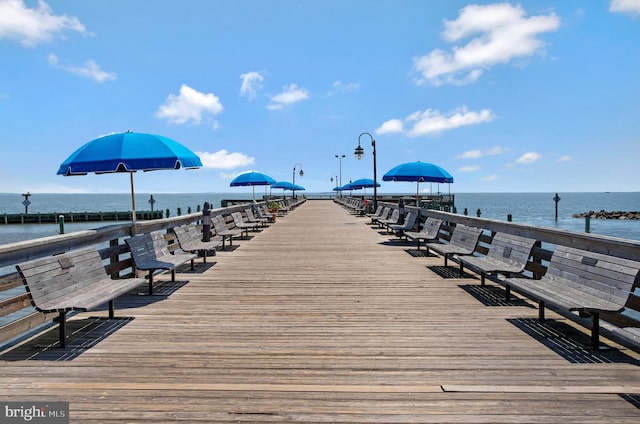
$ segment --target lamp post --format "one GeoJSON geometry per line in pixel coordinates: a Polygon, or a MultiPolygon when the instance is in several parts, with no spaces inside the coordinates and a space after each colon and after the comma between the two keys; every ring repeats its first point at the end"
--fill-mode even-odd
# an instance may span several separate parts
{"type": "Polygon", "coordinates": [[[377,211],[377,177],[376,154],[376,144],[375,140],[371,134],[367,132],[364,132],[359,135],[358,140],[358,146],[354,149],[354,154],[357,160],[361,160],[364,156],[364,150],[360,144],[360,139],[363,135],[367,135],[370,137],[373,150],[373,180],[374,182],[373,187],[374,191],[373,200],[373,209],[377,211]]]}
{"type": "MultiPolygon", "coordinates": [[[[338,188],[338,175],[334,173],[332,173],[330,179],[331,182],[333,183],[335,181],[335,187],[333,188],[338,188]],[[335,175],[335,179],[334,178],[335,175]]],[[[338,191],[336,191],[336,196],[338,195],[338,191]]]]}
{"type": "MultiPolygon", "coordinates": [[[[292,178],[292,182],[294,186],[295,185],[296,167],[299,166],[299,176],[303,178],[304,172],[302,169],[302,165],[300,163],[296,163],[293,168],[292,178]]],[[[294,196],[295,190],[292,190],[292,197],[294,196]]]]}
{"type": "MultiPolygon", "coordinates": [[[[339,159],[339,186],[342,187],[342,167],[341,162],[342,164],[342,159],[346,157],[345,156],[344,154],[342,155],[335,155],[336,158],[339,159]]],[[[340,197],[342,197],[342,193],[340,191],[340,197]]]]}

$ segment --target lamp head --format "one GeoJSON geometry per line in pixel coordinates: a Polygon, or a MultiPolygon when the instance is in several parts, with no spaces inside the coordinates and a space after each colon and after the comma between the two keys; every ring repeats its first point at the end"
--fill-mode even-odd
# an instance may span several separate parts
{"type": "Polygon", "coordinates": [[[355,156],[357,160],[361,160],[364,156],[364,149],[361,147],[359,142],[358,141],[358,146],[355,148],[354,153],[355,156]]]}

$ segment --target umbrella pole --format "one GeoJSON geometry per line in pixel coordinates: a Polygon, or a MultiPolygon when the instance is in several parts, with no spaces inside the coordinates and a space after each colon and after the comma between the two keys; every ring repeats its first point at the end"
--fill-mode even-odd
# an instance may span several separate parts
{"type": "Polygon", "coordinates": [[[419,200],[419,181],[416,181],[416,206],[419,207],[420,207],[419,200]]]}
{"type": "Polygon", "coordinates": [[[133,171],[130,171],[130,181],[131,191],[132,213],[132,232],[134,236],[136,233],[136,212],[135,205],[134,186],[133,171]]]}

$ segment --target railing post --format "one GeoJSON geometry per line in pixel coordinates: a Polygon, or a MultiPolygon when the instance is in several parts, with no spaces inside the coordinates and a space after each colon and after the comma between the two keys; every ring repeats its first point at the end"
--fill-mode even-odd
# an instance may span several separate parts
{"type": "Polygon", "coordinates": [[[203,221],[203,237],[202,242],[209,242],[211,233],[211,215],[210,217],[211,212],[209,203],[205,201],[203,208],[202,215],[203,213],[202,223],[203,221]]]}

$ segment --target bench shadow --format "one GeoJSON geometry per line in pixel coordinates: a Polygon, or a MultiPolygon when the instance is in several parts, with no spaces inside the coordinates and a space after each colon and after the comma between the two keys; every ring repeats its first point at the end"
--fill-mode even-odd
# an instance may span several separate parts
{"type": "Polygon", "coordinates": [[[535,308],[532,304],[522,299],[512,296],[508,302],[505,298],[505,291],[503,287],[492,285],[487,285],[483,286],[479,284],[475,285],[459,285],[459,287],[466,291],[469,294],[484,305],[492,307],[495,306],[513,306],[535,308]]]}
{"type": "Polygon", "coordinates": [[[542,322],[535,318],[519,318],[515,319],[507,319],[507,321],[539,342],[570,363],[582,364],[591,363],[625,363],[640,366],[640,361],[626,354],[622,351],[607,345],[601,341],[601,348],[597,351],[592,350],[590,335],[579,330],[559,320],[548,319],[542,322]]]}
{"type": "MultiPolygon", "coordinates": [[[[138,290],[136,297],[141,299],[148,298],[150,299],[144,304],[148,304],[156,302],[170,296],[182,287],[188,284],[189,280],[178,280],[174,281],[154,280],[153,285],[153,291],[152,295],[148,295],[147,286],[140,286],[140,290],[138,290]]],[[[135,301],[126,299],[124,301],[127,305],[135,301]]],[[[135,302],[137,307],[145,305],[135,302]]]]}
{"type": "Polygon", "coordinates": [[[426,267],[439,276],[444,279],[464,279],[475,278],[474,274],[470,274],[463,270],[463,275],[460,275],[459,266],[454,267],[448,266],[447,267],[443,266],[428,266],[426,267]]]}
{"type": "MultiPolygon", "coordinates": [[[[407,242],[401,239],[391,239],[384,241],[379,243],[379,244],[387,246],[407,246],[407,242]]],[[[388,236],[390,234],[381,233],[381,235],[386,235],[388,236]]]]}
{"type": "Polygon", "coordinates": [[[410,255],[414,257],[436,257],[437,255],[433,253],[429,252],[428,252],[424,249],[419,250],[415,249],[406,249],[405,251],[410,255]]]}
{"type": "Polygon", "coordinates": [[[115,332],[127,325],[135,318],[131,317],[117,317],[110,319],[103,317],[90,317],[79,319],[71,319],[67,321],[66,330],[67,335],[66,348],[61,348],[59,344],[59,332],[57,324],[38,335],[20,344],[0,355],[1,360],[12,361],[69,361],[78,357],[87,350],[95,346],[115,332]]]}
{"type": "Polygon", "coordinates": [[[640,395],[636,394],[619,394],[618,396],[629,403],[634,406],[638,409],[640,409],[640,395]]]}
{"type": "Polygon", "coordinates": [[[206,259],[209,260],[205,263],[201,261],[200,262],[196,261],[194,264],[194,268],[195,269],[191,270],[190,265],[187,269],[183,270],[180,270],[180,273],[189,274],[200,274],[205,272],[212,268],[218,262],[214,261],[211,261],[211,256],[210,256],[206,259]]]}

